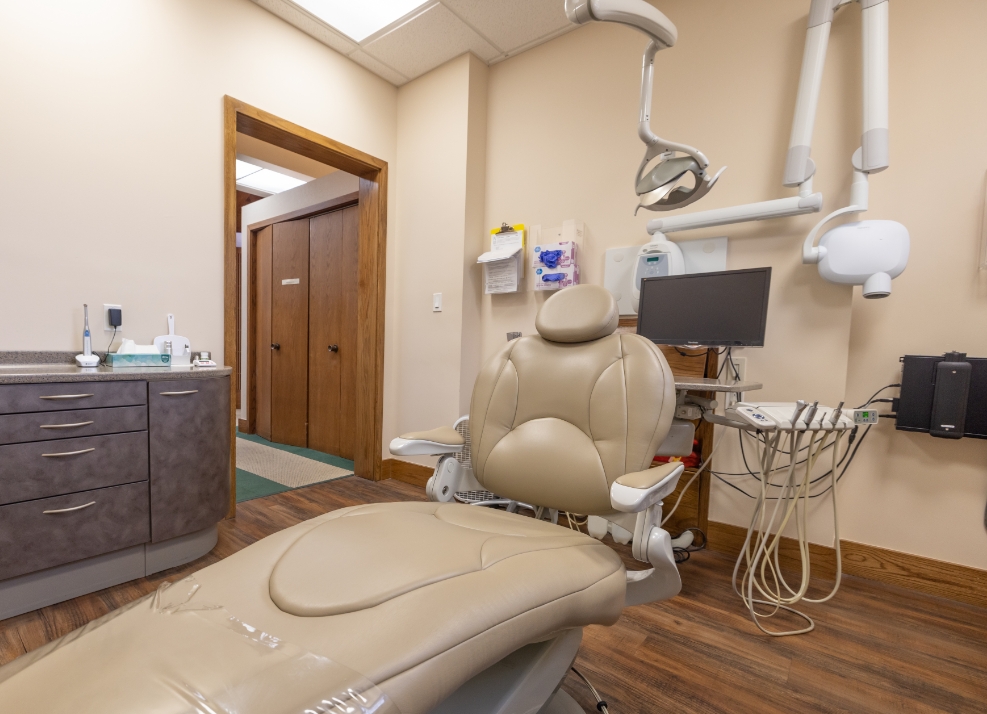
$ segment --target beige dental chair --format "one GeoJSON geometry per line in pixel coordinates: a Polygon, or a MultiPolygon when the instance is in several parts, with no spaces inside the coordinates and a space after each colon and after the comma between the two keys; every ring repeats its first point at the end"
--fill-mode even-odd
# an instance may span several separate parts
{"type": "MultiPolygon", "coordinates": [[[[615,623],[623,607],[673,597],[681,587],[668,534],[660,528],[661,499],[675,487],[682,465],[648,469],[675,410],[674,383],[668,364],[653,344],[635,334],[614,335],[619,314],[613,297],[602,287],[577,285],[547,299],[535,320],[539,335],[516,339],[483,367],[474,387],[470,419],[473,470],[482,487],[511,499],[569,512],[602,516],[634,532],[634,557],[651,563],[652,569],[629,574],[614,550],[587,535],[523,515],[446,502],[363,505],[334,511],[265,538],[224,560],[0,668],[0,711],[8,713],[234,712],[241,714],[348,712],[555,714],[583,711],[559,687],[575,657],[584,625],[615,623]]],[[[404,453],[447,452],[462,448],[462,436],[449,428],[404,435],[395,446],[404,453]]]]}

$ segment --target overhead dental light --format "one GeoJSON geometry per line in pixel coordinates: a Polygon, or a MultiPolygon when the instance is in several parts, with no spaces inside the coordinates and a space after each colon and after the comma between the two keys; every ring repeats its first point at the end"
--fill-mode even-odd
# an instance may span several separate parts
{"type": "Polygon", "coordinates": [[[566,0],[565,9],[569,20],[576,24],[584,24],[594,21],[613,22],[626,25],[642,32],[652,40],[644,52],[642,79],[640,117],[638,135],[647,147],[635,179],[635,189],[640,201],[638,208],[656,211],[672,210],[692,204],[708,193],[726,167],[711,176],[707,171],[709,162],[703,153],[693,147],[664,139],[651,132],[650,121],[655,56],[658,51],[674,46],[677,39],[677,31],[673,23],[658,10],[643,0],[566,0]],[[649,170],[649,166],[656,157],[659,161],[649,170]]]}

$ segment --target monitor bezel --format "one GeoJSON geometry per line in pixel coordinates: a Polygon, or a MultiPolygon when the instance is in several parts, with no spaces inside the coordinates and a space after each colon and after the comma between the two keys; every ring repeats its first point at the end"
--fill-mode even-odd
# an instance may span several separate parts
{"type": "Polygon", "coordinates": [[[637,334],[657,344],[694,348],[713,347],[763,347],[766,334],[766,327],[772,268],[766,266],[757,268],[684,274],[646,278],[642,279],[637,319],[637,334]],[[733,275],[734,274],[760,273],[765,274],[767,279],[764,283],[763,308],[759,333],[761,337],[760,341],[751,342],[735,341],[688,342],[660,342],[641,334],[641,318],[647,284],[656,281],[686,280],[704,277],[733,275]]]}

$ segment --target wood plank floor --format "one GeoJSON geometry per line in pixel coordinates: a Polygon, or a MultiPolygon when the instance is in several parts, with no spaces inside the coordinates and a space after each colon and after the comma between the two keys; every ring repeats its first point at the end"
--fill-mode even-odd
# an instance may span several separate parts
{"type": "MultiPolygon", "coordinates": [[[[587,627],[577,665],[609,703],[612,714],[671,712],[875,712],[986,712],[987,706],[987,610],[847,576],[836,599],[824,605],[806,606],[818,625],[815,632],[797,637],[769,638],[756,632],[729,583],[733,562],[717,554],[696,552],[681,568],[684,584],[682,594],[671,601],[627,609],[615,627],[587,627]]],[[[155,589],[164,580],[174,580],[221,559],[271,533],[333,509],[353,504],[399,500],[425,500],[422,488],[391,480],[375,483],[352,477],[238,504],[238,518],[221,523],[219,543],[212,553],[188,565],[0,622],[0,665],[155,589]]],[[[571,674],[563,686],[591,713],[596,704],[581,681],[571,674]]],[[[628,548],[615,546],[629,565],[628,548]]]]}

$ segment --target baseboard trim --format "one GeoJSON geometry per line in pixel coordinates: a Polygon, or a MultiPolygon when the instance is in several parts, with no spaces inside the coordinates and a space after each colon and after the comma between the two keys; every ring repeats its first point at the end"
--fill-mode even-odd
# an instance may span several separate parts
{"type": "MultiPolygon", "coordinates": [[[[843,540],[841,544],[843,573],[898,586],[936,596],[987,608],[987,571],[869,545],[843,540]]],[[[746,528],[710,520],[707,534],[709,549],[734,557],[739,554],[746,536],[746,528]]],[[[814,576],[832,580],[835,576],[835,549],[810,543],[814,576]]],[[[794,569],[797,563],[798,551],[797,540],[783,537],[779,554],[782,565],[794,569]]]]}
{"type": "Polygon", "coordinates": [[[434,470],[433,468],[393,458],[383,459],[382,466],[383,478],[386,479],[390,478],[424,488],[428,480],[431,476],[434,470]]]}

